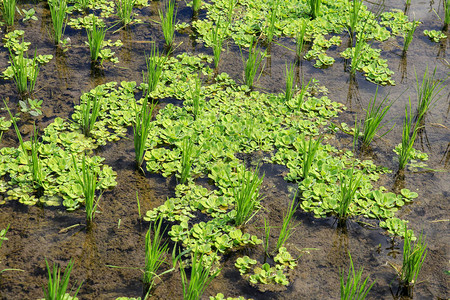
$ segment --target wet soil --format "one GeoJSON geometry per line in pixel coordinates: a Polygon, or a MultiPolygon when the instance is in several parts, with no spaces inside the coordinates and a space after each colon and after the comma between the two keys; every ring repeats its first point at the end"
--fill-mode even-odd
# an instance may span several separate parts
{"type": "MultiPolygon", "coordinates": [[[[71,257],[75,262],[70,282],[83,282],[78,298],[83,299],[114,299],[120,296],[136,297],[142,294],[142,272],[137,269],[144,265],[144,237],[149,224],[139,221],[136,199],[137,190],[143,212],[158,206],[174,193],[175,180],[155,174],[141,173],[135,170],[131,131],[128,137],[98,149],[97,154],[106,158],[105,162],[118,173],[117,186],[103,195],[93,231],[86,232],[84,225],[84,210],[69,212],[61,208],[42,208],[9,201],[0,207],[0,229],[12,224],[0,251],[1,269],[20,269],[20,271],[5,271],[0,274],[0,299],[37,299],[43,296],[42,286],[46,284],[45,259],[66,266],[71,257]]],[[[449,276],[443,272],[450,270],[450,175],[450,93],[448,87],[443,90],[440,100],[426,117],[425,126],[415,145],[420,150],[429,153],[428,167],[435,170],[408,171],[397,177],[395,155],[391,150],[400,142],[402,117],[409,96],[415,100],[415,72],[421,76],[427,65],[430,70],[436,67],[438,79],[449,75],[448,47],[450,38],[434,44],[421,32],[425,29],[440,29],[442,22],[437,19],[433,9],[442,17],[442,3],[417,1],[409,7],[408,15],[422,21],[406,57],[401,58],[402,40],[391,41],[382,53],[395,73],[396,86],[381,87],[379,92],[397,99],[387,117],[397,123],[393,131],[373,144],[370,153],[361,155],[393,170],[379,181],[389,190],[398,190],[404,187],[419,193],[419,197],[399,212],[399,217],[409,220],[411,228],[417,233],[423,230],[428,244],[428,254],[414,292],[414,299],[450,299],[449,276]]],[[[402,239],[389,237],[373,220],[351,219],[346,230],[338,229],[334,218],[316,219],[309,213],[297,212],[295,218],[299,223],[287,246],[293,255],[302,255],[286,289],[262,292],[242,279],[233,265],[238,256],[251,253],[263,260],[263,250],[261,246],[228,254],[224,258],[222,272],[207,289],[203,299],[220,292],[228,296],[243,296],[255,299],[339,299],[339,269],[347,269],[349,251],[357,268],[362,266],[376,281],[368,299],[393,299],[398,287],[394,266],[401,264],[402,239]],[[315,248],[306,253],[303,248],[315,248]]],[[[19,21],[15,27],[26,31],[25,38],[41,54],[52,54],[56,57],[42,68],[38,79],[36,97],[43,100],[43,115],[36,118],[21,113],[21,131],[25,136],[30,132],[34,121],[42,129],[56,117],[69,118],[82,93],[97,85],[111,81],[132,80],[140,82],[145,65],[144,52],[149,50],[149,41],[155,41],[162,47],[163,37],[159,25],[151,21],[157,19],[157,9],[163,2],[152,2],[152,6],[137,11],[145,24],[134,24],[127,30],[109,31],[107,39],[120,39],[125,43],[117,52],[120,62],[117,66],[106,65],[100,74],[91,72],[88,48],[84,46],[85,32],[73,30],[68,27],[64,36],[70,38],[72,46],[65,54],[58,52],[49,37],[49,15],[45,2],[23,3],[19,7],[36,9],[39,20],[26,23],[19,21]]],[[[366,81],[359,73],[353,80],[338,55],[339,48],[329,52],[337,61],[332,67],[320,70],[312,67],[313,62],[303,61],[298,68],[298,78],[316,78],[328,88],[330,98],[346,105],[349,109],[333,121],[353,124],[355,115],[362,115],[375,91],[375,85],[366,81]]],[[[261,170],[266,174],[263,185],[264,207],[247,230],[262,237],[264,216],[275,226],[281,224],[283,212],[293,196],[294,185],[284,181],[285,167],[265,164],[261,170]]],[[[270,57],[257,88],[270,93],[283,91],[285,62],[294,61],[294,52],[273,43],[270,57]]],[[[152,299],[182,299],[180,273],[176,271],[161,277],[152,294],[152,299]]],[[[220,64],[220,69],[240,83],[243,70],[239,48],[230,42],[220,64]]],[[[212,50],[191,39],[188,33],[177,33],[175,55],[183,52],[212,54],[212,50]]],[[[13,81],[0,80],[1,98],[7,98],[13,108],[19,100],[13,81]]],[[[342,149],[351,149],[352,138],[341,134],[329,142],[342,149]]],[[[191,9],[180,0],[178,13],[180,22],[191,22],[191,9]]],[[[3,135],[2,146],[18,145],[13,129],[3,135]]],[[[7,49],[0,48],[0,70],[6,68],[8,59],[7,49]]],[[[385,9],[405,9],[403,1],[390,1],[385,9]]],[[[280,37],[276,42],[293,49],[293,42],[280,37]]],[[[276,243],[276,231],[269,242],[276,243]]],[[[204,17],[204,10],[198,17],[204,17]]]]}

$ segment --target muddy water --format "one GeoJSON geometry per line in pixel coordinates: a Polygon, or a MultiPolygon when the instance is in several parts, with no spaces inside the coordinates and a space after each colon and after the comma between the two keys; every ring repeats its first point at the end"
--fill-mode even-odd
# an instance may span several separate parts
{"type": "MultiPolygon", "coordinates": [[[[67,212],[61,208],[28,207],[12,201],[0,207],[0,229],[12,224],[0,251],[1,269],[12,268],[23,271],[5,271],[0,276],[0,299],[36,299],[42,297],[42,285],[46,284],[45,259],[65,265],[72,257],[75,261],[71,282],[83,282],[79,295],[79,299],[114,299],[120,296],[136,297],[142,294],[141,271],[134,269],[144,266],[144,236],[149,224],[139,222],[135,195],[138,190],[142,212],[158,206],[174,193],[175,180],[154,174],[135,172],[133,143],[128,138],[103,147],[97,151],[118,174],[118,186],[103,195],[100,214],[92,231],[88,234],[82,226],[71,226],[84,223],[84,211],[67,212]]],[[[399,38],[384,45],[383,55],[395,73],[396,86],[380,88],[379,93],[397,99],[387,117],[397,123],[393,131],[373,144],[371,154],[361,154],[395,171],[383,177],[380,183],[392,191],[405,187],[420,194],[418,199],[401,210],[399,217],[408,219],[415,232],[423,231],[426,236],[429,252],[415,290],[415,299],[450,299],[449,278],[443,271],[450,270],[449,202],[450,196],[450,99],[449,88],[444,89],[440,100],[427,116],[425,126],[415,146],[430,155],[429,167],[443,172],[431,171],[407,172],[402,176],[396,176],[396,163],[392,148],[400,142],[402,115],[409,97],[415,100],[415,72],[421,77],[426,67],[436,69],[437,78],[445,78],[449,73],[449,59],[446,53],[450,38],[434,44],[421,34],[424,29],[440,29],[441,25],[433,9],[442,17],[442,2],[415,1],[408,9],[408,15],[424,22],[416,32],[406,58],[401,57],[402,42],[399,38]]],[[[258,299],[336,299],[339,295],[339,268],[347,268],[349,250],[356,267],[364,266],[365,273],[377,280],[369,296],[370,299],[392,299],[397,287],[396,273],[392,266],[401,263],[402,243],[400,239],[392,239],[381,229],[352,222],[345,232],[337,229],[334,218],[316,219],[309,214],[298,212],[295,217],[299,224],[287,245],[293,254],[303,254],[287,288],[262,292],[242,280],[233,265],[238,256],[251,253],[263,259],[261,246],[225,255],[222,274],[214,280],[206,291],[205,297],[221,292],[228,296],[243,296],[258,299]],[[301,251],[305,248],[315,248],[307,253],[301,251]]],[[[52,54],[56,57],[42,68],[37,83],[37,97],[44,100],[42,117],[21,117],[21,130],[26,136],[30,131],[34,120],[41,129],[58,116],[68,118],[81,94],[97,85],[111,81],[132,80],[140,82],[145,65],[144,52],[149,50],[149,41],[156,41],[160,47],[163,43],[162,33],[158,25],[151,20],[157,20],[157,10],[162,4],[157,2],[139,11],[143,24],[132,25],[129,30],[110,31],[106,37],[113,40],[121,39],[125,45],[116,51],[120,61],[116,67],[107,64],[101,74],[91,72],[88,48],[84,46],[85,33],[67,28],[65,36],[70,38],[72,46],[66,53],[57,52],[48,36],[49,14],[43,1],[36,4],[21,4],[22,8],[36,8],[38,20],[27,23],[17,22],[16,29],[25,29],[25,39],[38,49],[38,54],[52,54]]],[[[368,82],[359,74],[352,80],[338,55],[340,47],[329,52],[337,61],[331,68],[320,70],[313,68],[311,62],[303,61],[298,70],[298,78],[316,78],[329,89],[331,99],[343,103],[349,108],[336,122],[354,123],[355,115],[362,115],[375,91],[375,85],[368,82]]],[[[265,210],[260,212],[253,225],[248,230],[262,236],[263,217],[269,218],[271,224],[280,225],[284,209],[292,198],[295,187],[282,179],[287,169],[274,165],[264,165],[262,169],[266,175],[263,188],[265,210]]],[[[283,89],[285,62],[295,60],[293,52],[275,44],[270,48],[271,55],[257,88],[267,92],[279,92],[283,89]]],[[[157,284],[153,294],[154,299],[182,299],[180,275],[177,271],[163,277],[157,284]]],[[[238,47],[230,43],[220,65],[220,71],[227,72],[238,82],[242,79],[242,65],[238,47]]],[[[190,38],[187,31],[176,35],[176,44],[181,42],[174,55],[184,52],[213,54],[211,49],[207,49],[190,38]]],[[[11,107],[19,101],[13,82],[0,80],[3,98],[9,98],[11,107]]],[[[178,11],[180,21],[190,23],[191,11],[181,0],[178,11]]],[[[351,149],[351,138],[340,134],[332,143],[342,149],[351,149]]],[[[17,145],[13,130],[9,130],[3,137],[2,146],[17,145]]],[[[0,50],[0,66],[3,70],[7,65],[7,53],[3,46],[0,50]]],[[[404,10],[403,0],[385,3],[386,9],[396,8],[404,10]]],[[[278,43],[293,48],[293,42],[279,38],[278,43]]],[[[376,226],[376,220],[361,220],[376,226]]],[[[277,238],[274,232],[270,242],[275,243],[277,238]]]]}

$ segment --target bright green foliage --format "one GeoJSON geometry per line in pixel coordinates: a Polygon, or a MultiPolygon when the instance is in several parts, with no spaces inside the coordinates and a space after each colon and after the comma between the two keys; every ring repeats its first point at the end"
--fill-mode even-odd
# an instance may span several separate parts
{"type": "Polygon", "coordinates": [[[10,57],[10,62],[12,70],[14,80],[16,84],[18,91],[21,95],[30,95],[33,93],[39,72],[39,65],[37,59],[37,55],[36,50],[32,59],[27,58],[29,57],[25,57],[25,51],[23,48],[14,54],[12,49],[9,49],[10,57]]]}
{"type": "Polygon", "coordinates": [[[355,199],[356,192],[360,185],[362,175],[360,174],[355,176],[353,169],[350,169],[345,172],[341,173],[340,178],[340,198],[338,212],[338,217],[342,220],[344,220],[351,214],[349,210],[350,206],[355,199]]]}
{"type": "Polygon", "coordinates": [[[295,36],[296,50],[297,60],[300,61],[302,56],[302,54],[304,47],[305,42],[306,26],[306,21],[303,21],[300,26],[295,36]]]}
{"type": "Polygon", "coordinates": [[[143,80],[147,85],[145,89],[145,97],[149,97],[151,93],[155,91],[160,79],[162,72],[163,66],[168,58],[164,56],[160,56],[159,51],[154,43],[153,43],[150,51],[150,55],[145,57],[147,69],[147,73],[146,76],[143,72],[143,80]]]}
{"type": "Polygon", "coordinates": [[[98,59],[100,55],[100,52],[102,48],[102,44],[104,40],[106,33],[107,30],[102,26],[97,24],[96,18],[93,19],[92,27],[86,29],[88,38],[88,44],[90,49],[91,59],[92,62],[97,62],[98,59]]]}
{"type": "Polygon", "coordinates": [[[8,224],[6,228],[1,230],[0,233],[0,249],[2,245],[2,244],[4,240],[8,240],[9,239],[5,237],[10,227],[10,224],[8,224]]]}
{"type": "MultiPolygon", "coordinates": [[[[374,97],[370,100],[369,105],[366,111],[363,127],[362,134],[362,139],[363,147],[368,147],[379,131],[385,127],[385,124],[381,124],[386,114],[394,102],[389,100],[388,96],[384,97],[380,103],[376,104],[378,93],[378,85],[374,97]],[[386,107],[382,108],[383,104],[386,107]]],[[[379,136],[381,138],[392,130],[393,126],[391,129],[379,136]]]]}
{"type": "Polygon", "coordinates": [[[292,64],[288,65],[286,62],[286,70],[285,79],[286,83],[285,94],[285,99],[286,101],[290,101],[292,99],[294,92],[294,82],[295,78],[294,73],[294,65],[292,64]]]}
{"type": "Polygon", "coordinates": [[[444,32],[435,30],[425,30],[423,31],[424,35],[428,36],[433,42],[437,43],[441,42],[439,41],[448,37],[447,36],[444,32]]]}
{"type": "MultiPolygon", "coordinates": [[[[203,256],[197,253],[193,253],[191,257],[192,265],[191,273],[189,281],[184,266],[180,263],[180,270],[183,289],[183,300],[197,300],[201,298],[206,288],[210,283],[220,272],[220,270],[215,270],[214,272],[211,268],[211,265],[205,267],[203,264],[203,256]]],[[[214,254],[213,259],[214,261],[214,254]]]]}
{"type": "Polygon", "coordinates": [[[132,22],[133,20],[133,13],[132,11],[134,6],[136,2],[136,0],[115,0],[114,2],[116,7],[117,15],[121,21],[124,26],[126,26],[132,22]]]}
{"type": "Polygon", "coordinates": [[[199,77],[200,75],[195,78],[195,83],[193,88],[191,85],[190,90],[190,94],[192,101],[192,112],[195,118],[196,119],[197,119],[200,112],[200,108],[201,88],[201,80],[199,77]]]}
{"type": "Polygon", "coordinates": [[[192,3],[192,8],[195,13],[197,13],[200,8],[202,4],[202,0],[193,0],[192,3]]]}
{"type": "Polygon", "coordinates": [[[33,181],[35,188],[39,189],[44,187],[44,174],[42,171],[41,162],[39,156],[39,151],[41,146],[39,142],[38,141],[38,134],[37,130],[34,124],[33,129],[33,135],[31,141],[31,169],[33,181]]]}
{"type": "Polygon", "coordinates": [[[166,260],[165,256],[168,247],[168,243],[162,243],[162,236],[165,232],[161,232],[162,219],[160,218],[153,223],[153,239],[151,236],[152,227],[151,225],[145,236],[145,266],[144,270],[143,281],[146,286],[147,291],[151,289],[154,283],[155,278],[161,275],[157,273],[160,267],[166,260]]]}
{"type": "Polygon", "coordinates": [[[90,136],[92,131],[99,116],[102,103],[102,99],[104,92],[101,88],[97,88],[93,94],[85,94],[81,96],[81,102],[80,106],[81,114],[81,119],[80,117],[82,133],[86,136],[90,136]]]}
{"type": "MultiPolygon", "coordinates": [[[[266,55],[266,52],[261,52],[261,50],[257,48],[257,42],[252,41],[249,48],[249,57],[245,62],[241,50],[241,55],[243,60],[244,66],[244,82],[249,88],[253,88],[254,83],[257,72],[260,67],[262,62],[266,55]]],[[[256,79],[257,81],[262,73],[261,69],[260,74],[256,79]]]]}
{"type": "Polygon", "coordinates": [[[278,8],[280,1],[278,0],[272,0],[272,1],[269,13],[268,14],[268,19],[267,32],[266,34],[268,43],[270,44],[272,41],[274,36],[275,26],[275,22],[277,19],[277,14],[278,8]]]}
{"type": "Polygon", "coordinates": [[[148,97],[145,97],[140,110],[136,104],[134,108],[135,112],[135,120],[133,126],[134,139],[135,157],[135,161],[138,168],[141,168],[146,150],[147,139],[148,139],[151,127],[151,121],[154,109],[156,105],[152,103],[153,104],[148,105],[148,97]]]}
{"type": "Polygon", "coordinates": [[[2,4],[1,2],[0,7],[2,14],[3,18],[5,22],[8,26],[12,26],[14,23],[14,19],[16,8],[16,0],[2,0],[2,4]]]}
{"type": "Polygon", "coordinates": [[[292,220],[293,216],[297,209],[299,205],[298,202],[295,206],[296,199],[296,195],[295,195],[288,208],[286,213],[283,218],[283,221],[278,240],[276,246],[275,251],[279,251],[281,247],[283,247],[287,240],[292,234],[294,229],[298,224],[292,224],[292,220]]]}
{"type": "Polygon", "coordinates": [[[74,166],[78,177],[78,184],[81,186],[85,201],[86,217],[86,222],[88,226],[92,225],[93,219],[95,218],[96,210],[100,200],[101,194],[97,199],[96,194],[96,190],[101,184],[98,180],[98,172],[93,166],[89,165],[86,161],[86,157],[83,155],[81,169],[81,175],[80,173],[74,157],[72,157],[74,166]]]}
{"type": "Polygon", "coordinates": [[[348,18],[347,29],[349,32],[351,38],[353,39],[356,29],[357,25],[359,25],[359,21],[361,21],[361,16],[363,5],[363,1],[361,0],[347,0],[348,10],[348,18]]]}
{"type": "Polygon", "coordinates": [[[409,28],[404,36],[404,40],[403,53],[405,54],[407,51],[411,42],[412,42],[413,36],[417,27],[419,26],[420,22],[414,20],[411,24],[410,28],[409,28]]]}
{"type": "Polygon", "coordinates": [[[409,97],[409,111],[407,106],[405,106],[405,116],[403,124],[402,139],[401,146],[398,153],[399,165],[399,170],[403,170],[411,158],[412,151],[419,127],[419,125],[413,122],[413,116],[411,110],[412,110],[411,105],[411,100],[409,97]]]}
{"type": "Polygon", "coordinates": [[[193,161],[195,155],[194,150],[194,142],[193,138],[191,138],[187,137],[183,139],[181,146],[181,164],[180,183],[183,184],[188,180],[190,173],[193,161]]]}
{"type": "Polygon", "coordinates": [[[439,93],[447,86],[443,84],[443,80],[436,79],[436,67],[431,75],[428,72],[428,66],[423,75],[421,83],[418,78],[417,73],[415,74],[416,78],[417,104],[417,112],[416,119],[419,124],[422,121],[426,114],[435,104],[439,99],[439,93]]]}
{"type": "Polygon", "coordinates": [[[64,34],[66,23],[67,4],[66,0],[48,0],[48,4],[49,4],[52,21],[53,27],[53,35],[55,44],[58,44],[61,40],[62,35],[64,34]]]}
{"type": "Polygon", "coordinates": [[[427,254],[427,245],[424,240],[423,233],[418,237],[415,243],[412,242],[413,235],[411,231],[407,231],[406,225],[405,230],[403,252],[403,262],[402,267],[399,273],[401,282],[412,298],[412,289],[417,282],[418,276],[423,264],[427,254]]]}
{"type": "Polygon", "coordinates": [[[48,274],[48,286],[46,290],[43,286],[45,300],[64,300],[77,299],[76,297],[81,287],[81,283],[75,292],[73,296],[69,296],[72,291],[68,292],[68,287],[70,276],[73,266],[73,262],[74,261],[70,260],[61,278],[60,274],[61,270],[56,264],[53,264],[52,270],[51,270],[46,258],[46,263],[48,274]]]}
{"type": "Polygon", "coordinates": [[[450,23],[450,0],[446,0],[444,3],[444,8],[445,6],[444,12],[445,10],[444,24],[448,26],[450,23]]]}
{"type": "Polygon", "coordinates": [[[305,180],[308,176],[309,176],[311,167],[322,140],[322,137],[318,138],[315,142],[312,141],[314,140],[310,137],[307,144],[306,139],[306,138],[304,134],[302,134],[300,138],[301,147],[303,163],[302,161],[302,175],[305,180]]]}
{"type": "Polygon", "coordinates": [[[252,268],[253,266],[257,264],[257,261],[253,259],[252,259],[248,256],[245,256],[237,258],[235,265],[235,266],[239,271],[241,275],[248,273],[252,268]]]}
{"type": "Polygon", "coordinates": [[[214,60],[214,66],[217,70],[220,61],[220,57],[221,55],[224,36],[224,35],[225,34],[220,31],[219,32],[220,26],[216,25],[214,29],[211,31],[212,37],[212,44],[214,60]]]}
{"type": "Polygon", "coordinates": [[[164,38],[166,43],[166,46],[170,48],[173,44],[174,35],[175,31],[176,17],[177,13],[177,9],[175,9],[175,1],[173,0],[166,0],[165,7],[164,11],[158,10],[161,22],[162,29],[164,38]]]}
{"type": "Polygon", "coordinates": [[[347,279],[345,281],[344,270],[340,274],[340,300],[364,300],[372,287],[376,281],[369,285],[369,280],[370,276],[367,276],[365,280],[362,279],[363,268],[360,268],[356,273],[354,266],[350,253],[349,252],[350,262],[350,267],[348,271],[347,279]]]}
{"type": "Polygon", "coordinates": [[[320,13],[320,11],[322,0],[307,0],[307,4],[309,8],[310,9],[309,14],[310,15],[312,19],[314,19],[318,17],[320,13]]]}
{"type": "Polygon", "coordinates": [[[233,189],[233,193],[235,202],[235,206],[236,214],[234,221],[236,226],[240,226],[245,224],[252,218],[255,213],[255,210],[259,204],[260,201],[259,188],[263,181],[264,175],[259,179],[259,166],[253,173],[248,171],[238,174],[238,186],[233,189]]]}

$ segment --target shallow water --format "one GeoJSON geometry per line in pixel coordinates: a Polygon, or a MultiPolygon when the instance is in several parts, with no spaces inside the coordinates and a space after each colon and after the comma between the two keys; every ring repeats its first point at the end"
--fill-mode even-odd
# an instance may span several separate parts
{"type": "MultiPolygon", "coordinates": [[[[136,297],[142,294],[141,271],[127,268],[142,267],[144,262],[144,236],[149,224],[139,222],[135,195],[138,190],[142,212],[158,206],[174,193],[175,180],[155,174],[141,174],[135,170],[132,134],[129,130],[128,138],[100,148],[96,151],[118,174],[116,187],[102,196],[101,213],[97,216],[93,230],[89,234],[80,226],[61,231],[70,226],[84,223],[84,211],[68,212],[61,208],[43,208],[25,206],[15,201],[10,201],[0,207],[0,228],[11,227],[0,251],[1,269],[12,268],[24,271],[6,271],[0,275],[0,299],[36,299],[42,297],[42,285],[46,284],[45,258],[63,265],[72,257],[75,261],[71,281],[83,282],[79,295],[79,299],[114,299],[120,296],[136,297]],[[118,266],[123,268],[111,268],[106,265],[118,266]]],[[[415,299],[450,299],[449,278],[444,272],[450,270],[450,224],[449,220],[450,178],[450,94],[448,86],[442,91],[441,98],[427,116],[424,130],[414,146],[429,154],[428,166],[436,171],[405,172],[404,177],[396,175],[395,155],[391,150],[400,142],[402,117],[409,98],[415,99],[415,72],[421,77],[427,65],[430,70],[436,67],[438,79],[449,75],[449,62],[446,51],[450,43],[449,37],[436,45],[421,33],[425,29],[440,29],[441,24],[432,8],[442,17],[442,4],[420,1],[412,4],[407,13],[423,22],[416,32],[406,58],[401,58],[402,40],[390,41],[383,53],[395,75],[396,86],[380,87],[379,93],[397,99],[387,116],[396,123],[395,129],[383,138],[374,142],[371,155],[361,154],[394,171],[381,179],[380,184],[394,191],[404,187],[419,193],[419,198],[399,212],[398,217],[409,219],[411,228],[417,233],[423,230],[428,244],[428,255],[415,290],[415,299]]],[[[242,280],[233,265],[236,258],[244,253],[262,253],[262,246],[233,253],[224,257],[222,274],[209,285],[204,297],[221,292],[227,296],[243,296],[255,299],[336,299],[339,294],[339,269],[347,267],[349,250],[356,267],[363,266],[366,273],[377,280],[369,295],[369,299],[391,299],[397,288],[396,273],[391,264],[401,264],[402,241],[398,238],[393,239],[382,229],[351,222],[347,231],[336,229],[335,218],[315,219],[310,214],[299,212],[294,217],[300,222],[289,242],[290,249],[316,248],[301,257],[288,286],[277,291],[262,292],[242,280]]],[[[36,4],[20,4],[24,8],[35,7],[39,20],[26,23],[16,22],[16,29],[25,29],[25,39],[38,49],[38,53],[52,54],[56,57],[41,69],[37,85],[37,97],[44,100],[42,116],[21,118],[21,132],[26,136],[32,129],[33,120],[42,129],[56,117],[68,118],[82,93],[97,85],[111,81],[134,80],[140,83],[145,65],[143,55],[149,48],[149,41],[155,41],[162,47],[163,40],[159,25],[150,20],[157,20],[157,8],[163,4],[158,1],[138,12],[144,24],[132,25],[130,29],[108,34],[107,38],[123,40],[124,44],[117,52],[120,63],[115,67],[107,63],[102,74],[91,74],[88,48],[84,46],[85,33],[67,28],[64,36],[69,37],[73,46],[65,53],[58,53],[48,37],[49,14],[43,1],[36,4]]],[[[343,49],[337,48],[329,54],[336,58],[336,64],[326,69],[314,69],[310,61],[303,61],[298,69],[298,75],[308,81],[313,76],[328,88],[332,100],[345,104],[349,108],[335,121],[353,124],[355,115],[362,115],[377,87],[359,74],[351,81],[338,52],[343,49]]],[[[294,186],[283,179],[287,169],[276,165],[263,165],[262,170],[266,175],[262,188],[265,210],[259,213],[250,231],[262,237],[263,217],[268,218],[272,224],[280,224],[286,206],[292,198],[294,186]]],[[[295,60],[294,52],[275,44],[271,47],[271,57],[258,84],[259,89],[270,93],[282,91],[284,84],[285,62],[295,60]]],[[[164,281],[157,283],[152,299],[182,299],[180,275],[177,271],[164,276],[164,281]]],[[[220,69],[240,83],[243,73],[239,48],[230,43],[221,61],[220,69]]],[[[184,52],[213,54],[211,50],[193,42],[187,33],[176,33],[176,43],[183,42],[175,51],[174,55],[184,52]]],[[[3,98],[9,98],[10,106],[19,101],[13,81],[0,80],[3,98]]],[[[331,143],[342,149],[351,149],[352,138],[340,134],[331,143]]],[[[180,21],[191,22],[191,10],[181,0],[178,12],[180,21]]],[[[17,145],[15,133],[11,129],[3,135],[2,146],[17,145]]],[[[3,46],[0,50],[0,67],[2,71],[7,65],[8,54],[3,46]]],[[[390,1],[385,8],[405,9],[403,1],[390,1]]],[[[293,42],[282,38],[276,41],[292,49],[293,42]]],[[[274,234],[269,242],[276,243],[274,234]]],[[[375,225],[373,220],[362,220],[375,225]]]]}

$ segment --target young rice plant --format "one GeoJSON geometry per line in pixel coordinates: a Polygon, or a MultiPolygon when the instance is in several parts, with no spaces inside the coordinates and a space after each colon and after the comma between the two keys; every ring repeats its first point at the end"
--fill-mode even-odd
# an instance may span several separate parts
{"type": "Polygon", "coordinates": [[[285,79],[286,83],[285,94],[285,101],[289,101],[292,99],[294,92],[294,81],[295,79],[294,70],[295,72],[293,63],[288,65],[286,62],[286,72],[285,79]]]}
{"type": "Polygon", "coordinates": [[[90,50],[91,60],[93,63],[97,62],[100,55],[100,53],[102,46],[103,41],[105,37],[106,33],[107,30],[103,27],[96,24],[96,18],[92,19],[94,20],[91,28],[87,28],[88,43],[90,50]]]}
{"type": "Polygon", "coordinates": [[[164,11],[158,10],[161,22],[161,23],[163,34],[166,44],[167,47],[171,48],[173,44],[174,35],[175,31],[175,27],[177,11],[175,8],[175,1],[173,0],[168,0],[166,1],[164,11]]]}
{"type": "Polygon", "coordinates": [[[356,177],[353,168],[345,171],[340,174],[340,198],[338,210],[338,214],[339,220],[344,222],[350,214],[349,208],[354,199],[362,177],[362,174],[356,177]]]}
{"type": "Polygon", "coordinates": [[[51,269],[46,258],[45,260],[48,273],[48,279],[47,290],[43,286],[45,300],[56,300],[75,299],[81,287],[81,283],[75,292],[73,296],[69,294],[73,291],[68,292],[68,287],[70,276],[73,266],[73,262],[74,261],[70,260],[63,274],[62,279],[60,275],[61,271],[58,265],[54,264],[52,270],[51,269]]]}
{"type": "Polygon", "coordinates": [[[354,266],[350,253],[349,252],[350,262],[350,267],[348,271],[347,279],[345,281],[344,269],[340,274],[340,300],[364,300],[371,289],[376,281],[369,285],[369,280],[370,276],[367,276],[365,280],[362,279],[363,268],[360,268],[356,273],[354,266]]]}
{"type": "Polygon", "coordinates": [[[418,123],[413,123],[413,117],[411,111],[411,100],[409,97],[409,112],[408,110],[408,106],[405,106],[405,116],[403,124],[402,139],[398,153],[399,159],[399,170],[403,170],[406,166],[410,159],[413,147],[417,134],[419,128],[418,123]]]}
{"type": "Polygon", "coordinates": [[[152,103],[150,106],[148,103],[148,97],[144,97],[143,103],[141,109],[138,109],[137,105],[135,105],[135,118],[133,126],[134,139],[135,157],[136,164],[139,169],[144,161],[144,157],[146,150],[146,143],[150,132],[152,115],[156,105],[152,103]]]}
{"type": "MultiPolygon", "coordinates": [[[[266,51],[262,52],[257,47],[256,42],[252,40],[249,49],[249,55],[248,59],[244,62],[243,56],[241,50],[241,55],[243,60],[244,66],[244,82],[249,88],[253,88],[254,83],[257,72],[260,67],[262,62],[266,55],[266,51]]],[[[255,80],[257,81],[262,73],[262,69],[257,79],[255,80]]]]}
{"type": "Polygon", "coordinates": [[[422,80],[422,82],[420,82],[416,73],[417,106],[416,122],[421,123],[426,114],[435,104],[439,99],[439,93],[446,87],[441,80],[436,79],[436,67],[431,75],[428,72],[428,66],[425,70],[422,80]]]}
{"type": "Polygon", "coordinates": [[[291,202],[283,219],[282,228],[281,228],[279,237],[277,241],[275,252],[278,252],[279,249],[284,246],[284,245],[288,238],[292,235],[293,231],[298,224],[293,224],[292,221],[293,216],[297,209],[299,205],[299,202],[296,206],[295,203],[296,199],[296,195],[295,195],[291,202]]]}
{"type": "Polygon", "coordinates": [[[65,30],[66,22],[67,4],[66,0],[48,0],[48,4],[49,4],[52,21],[53,29],[53,36],[55,44],[57,44],[60,42],[65,30]]]}
{"type": "Polygon", "coordinates": [[[306,179],[309,175],[310,170],[314,159],[323,138],[322,137],[318,138],[314,143],[313,140],[310,136],[308,143],[307,141],[306,143],[306,139],[303,133],[301,137],[301,143],[303,152],[302,159],[303,157],[302,166],[302,175],[303,179],[306,179]]]}
{"type": "Polygon", "coordinates": [[[25,57],[25,51],[26,50],[22,49],[13,54],[13,50],[9,49],[11,67],[13,71],[13,79],[16,84],[18,91],[22,96],[29,95],[33,93],[39,72],[39,65],[37,59],[37,52],[36,49],[32,60],[27,57],[25,57]]]}
{"type": "Polygon", "coordinates": [[[408,50],[409,46],[411,43],[413,39],[413,36],[417,27],[419,26],[420,22],[418,21],[413,20],[413,21],[410,28],[407,31],[404,37],[403,55],[405,55],[408,50]]]}
{"type": "Polygon", "coordinates": [[[133,13],[132,11],[134,6],[136,2],[136,0],[114,0],[115,4],[118,18],[119,18],[124,26],[126,26],[132,22],[133,18],[133,13]]]}
{"type": "Polygon", "coordinates": [[[16,8],[16,0],[2,0],[2,2],[0,5],[1,10],[3,18],[3,19],[8,26],[12,26],[14,24],[14,20],[16,8]]]}
{"type": "Polygon", "coordinates": [[[95,90],[94,95],[89,94],[85,94],[81,96],[81,100],[80,109],[81,114],[80,118],[81,126],[82,131],[85,136],[90,136],[96,122],[99,116],[102,103],[103,95],[102,96],[103,90],[95,90]]]}
{"type": "Polygon", "coordinates": [[[160,79],[162,72],[163,66],[167,59],[167,56],[160,56],[159,51],[153,42],[150,52],[150,56],[145,56],[147,71],[146,76],[143,71],[143,82],[147,83],[147,87],[145,91],[145,96],[148,97],[151,93],[155,91],[160,79]]]}

